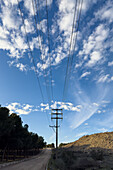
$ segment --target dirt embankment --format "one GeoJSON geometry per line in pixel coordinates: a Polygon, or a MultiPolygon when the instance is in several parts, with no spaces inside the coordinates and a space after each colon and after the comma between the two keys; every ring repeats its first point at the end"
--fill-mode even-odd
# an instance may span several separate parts
{"type": "Polygon", "coordinates": [[[113,132],[106,132],[104,133],[99,133],[91,135],[87,135],[82,137],[78,140],[67,145],[65,147],[69,148],[72,147],[77,149],[78,146],[81,147],[81,150],[83,145],[83,149],[87,150],[91,148],[101,148],[106,149],[110,151],[113,151],[113,132]],[[84,147],[85,145],[85,149],[84,147]]]}
{"type": "Polygon", "coordinates": [[[90,135],[83,136],[83,137],[76,141],[64,146],[63,148],[60,148],[56,151],[55,149],[53,152],[51,159],[49,163],[49,170],[92,170],[98,169],[109,170],[113,169],[113,132],[105,132],[107,133],[102,133],[90,135]]]}

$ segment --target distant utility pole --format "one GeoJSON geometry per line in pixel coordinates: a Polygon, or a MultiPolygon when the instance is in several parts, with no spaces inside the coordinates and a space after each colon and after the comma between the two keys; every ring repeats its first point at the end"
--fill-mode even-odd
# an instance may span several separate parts
{"type": "Polygon", "coordinates": [[[58,125],[58,119],[63,119],[63,115],[62,110],[64,109],[52,109],[51,118],[52,119],[56,119],[56,126],[49,126],[52,127],[56,128],[56,149],[58,146],[58,127],[61,127],[59,126],[58,125]]]}

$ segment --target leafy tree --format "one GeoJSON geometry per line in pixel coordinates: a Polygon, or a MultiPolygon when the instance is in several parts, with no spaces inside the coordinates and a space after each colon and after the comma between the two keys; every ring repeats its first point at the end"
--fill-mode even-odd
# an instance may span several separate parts
{"type": "Polygon", "coordinates": [[[55,147],[54,143],[53,143],[46,145],[48,148],[55,148],[55,147]]]}
{"type": "Polygon", "coordinates": [[[10,148],[14,148],[14,149],[22,147],[23,143],[21,138],[23,126],[22,125],[22,121],[20,117],[20,115],[19,117],[16,113],[12,113],[9,117],[10,123],[10,131],[9,142],[9,146],[10,148]]]}
{"type": "Polygon", "coordinates": [[[38,141],[38,147],[41,148],[45,147],[46,146],[46,142],[44,142],[44,138],[41,136],[39,136],[38,141]]]}
{"type": "Polygon", "coordinates": [[[13,114],[9,115],[9,109],[4,107],[0,107],[0,149],[8,148],[11,149],[22,149],[26,150],[27,149],[31,149],[36,148],[34,149],[41,148],[42,148],[46,146],[46,142],[45,144],[44,139],[42,136],[39,136],[35,133],[29,132],[28,129],[29,126],[26,123],[23,127],[22,123],[23,123],[20,116],[15,113],[11,113],[13,114]]]}
{"type": "Polygon", "coordinates": [[[9,129],[9,122],[8,118],[9,114],[9,109],[8,109],[4,107],[0,107],[0,147],[3,148],[5,147],[8,140],[9,132],[10,134],[9,129]]]}
{"type": "Polygon", "coordinates": [[[29,126],[26,124],[25,123],[24,128],[28,131],[29,126]]]}

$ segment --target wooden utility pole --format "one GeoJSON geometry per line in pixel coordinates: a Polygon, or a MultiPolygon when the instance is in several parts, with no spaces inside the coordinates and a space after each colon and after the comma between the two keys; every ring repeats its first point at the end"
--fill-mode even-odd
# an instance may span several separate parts
{"type": "Polygon", "coordinates": [[[49,126],[52,127],[56,128],[56,149],[58,146],[58,127],[61,127],[59,126],[58,125],[58,121],[59,119],[63,119],[63,115],[62,110],[64,109],[52,109],[51,118],[52,119],[56,119],[56,126],[49,126]]]}

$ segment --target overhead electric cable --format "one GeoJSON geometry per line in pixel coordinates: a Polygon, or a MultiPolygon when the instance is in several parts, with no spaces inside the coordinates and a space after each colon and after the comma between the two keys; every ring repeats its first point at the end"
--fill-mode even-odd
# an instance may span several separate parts
{"type": "Polygon", "coordinates": [[[74,40],[73,38],[73,43],[72,47],[73,47],[71,54],[72,54],[70,58],[71,62],[70,60],[69,72],[68,70],[67,81],[67,91],[66,91],[67,93],[68,89],[69,80],[71,76],[70,77],[72,70],[72,66],[74,57],[74,53],[77,41],[77,38],[79,26],[80,21],[81,13],[82,8],[83,0],[80,1],[80,0],[79,1],[79,3],[77,15],[76,22],[78,24],[74,25],[77,26],[75,28],[76,34],[74,40]]]}
{"type": "Polygon", "coordinates": [[[71,74],[73,61],[74,57],[74,53],[77,41],[77,38],[79,26],[81,14],[83,0],[79,0],[79,2],[77,14],[76,20],[75,31],[76,33],[73,39],[72,50],[70,59],[70,61],[71,59],[68,73],[67,84],[67,88],[68,90],[69,78],[71,74]]]}
{"type": "Polygon", "coordinates": [[[47,21],[47,28],[48,36],[47,34],[48,40],[49,54],[50,70],[50,73],[51,85],[52,100],[53,102],[53,91],[52,78],[52,74],[51,61],[51,55],[50,57],[51,52],[50,39],[49,25],[48,15],[48,11],[47,0],[46,1],[46,7],[47,21]]]}
{"type": "MultiPolygon", "coordinates": [[[[79,1],[79,5],[77,14],[76,19],[76,21],[74,25],[75,17],[75,15],[77,6],[77,2],[76,0],[75,6],[75,10],[74,14],[73,23],[72,30],[71,39],[70,43],[71,41],[70,46],[69,53],[67,65],[66,73],[64,86],[63,93],[62,103],[63,103],[65,96],[66,89],[66,84],[68,87],[68,79],[69,80],[72,68],[74,53],[75,47],[76,45],[78,32],[80,21],[81,14],[82,8],[83,0],[81,0],[81,3],[80,0],[79,1]],[[72,35],[74,31],[73,30],[75,29],[76,33],[75,39],[73,41],[74,43],[72,52],[71,51],[72,37],[72,35]],[[69,62],[69,58],[71,61],[70,62],[70,66],[68,66],[69,62]],[[76,28],[77,21],[78,19],[78,24],[76,28]],[[74,26],[75,25],[75,28],[74,27],[73,29],[74,26]],[[72,53],[72,57],[71,56],[72,53]]],[[[62,123],[63,122],[61,122],[60,127],[62,123]]],[[[67,86],[67,90],[68,88],[67,86]]]]}
{"type": "Polygon", "coordinates": [[[70,57],[72,44],[73,36],[74,28],[75,24],[75,20],[77,8],[77,0],[76,0],[74,10],[73,22],[72,26],[72,30],[71,34],[70,43],[68,55],[67,65],[66,70],[65,80],[64,83],[63,94],[62,103],[64,101],[65,93],[67,80],[69,65],[70,57]]]}
{"type": "MultiPolygon", "coordinates": [[[[34,1],[32,0],[32,4],[34,16],[36,31],[39,44],[39,47],[40,51],[39,49],[41,58],[42,66],[45,65],[44,64],[42,56],[44,51],[41,40],[39,32],[40,28],[40,24],[38,14],[37,7],[36,7],[37,5],[36,0],[34,5],[34,1]],[[36,13],[38,15],[35,15],[35,10],[35,8],[37,12],[36,13]],[[38,31],[37,24],[39,25],[39,29],[38,31]],[[38,19],[38,24],[37,22],[38,19]]],[[[44,77],[46,89],[48,99],[48,103],[50,103],[51,99],[50,101],[50,96],[49,91],[47,87],[47,80],[46,76],[45,69],[43,69],[43,66],[42,68],[44,77]]]]}
{"type": "MultiPolygon", "coordinates": [[[[40,16],[39,11],[37,8],[37,4],[36,0],[35,1],[35,5],[33,0],[32,1],[33,10],[34,14],[34,18],[36,27],[36,31],[39,43],[40,53],[42,64],[43,65],[44,64],[43,61],[42,55],[44,51],[43,48],[42,44],[39,37],[39,32],[37,27],[37,23],[39,27],[39,30],[42,30],[42,28],[40,28],[40,21],[39,20],[40,16]],[[37,14],[35,17],[35,8],[36,10],[36,14],[37,14]],[[36,17],[37,15],[37,19],[36,17]],[[38,19],[38,23],[37,22],[38,19]]],[[[43,69],[45,82],[47,95],[48,97],[48,101],[50,104],[50,97],[49,92],[47,86],[47,81],[46,76],[45,69],[43,69]]],[[[38,1],[38,7],[39,9],[39,0],[38,1]]],[[[54,128],[52,126],[53,131],[55,132],[54,128]]],[[[47,115],[47,111],[46,109],[46,113],[47,115]]],[[[49,123],[50,125],[50,120],[49,123]]],[[[49,121],[49,118],[48,119],[49,121]]]]}
{"type": "Polygon", "coordinates": [[[74,55],[74,51],[76,46],[77,40],[78,32],[80,21],[82,8],[83,2],[83,0],[82,0],[80,6],[80,10],[78,18],[78,25],[76,31],[76,36],[74,42],[74,46],[72,54],[71,66],[72,66],[74,55]]]}
{"type": "MultiPolygon", "coordinates": [[[[27,43],[30,53],[30,55],[32,59],[34,67],[35,74],[38,81],[39,87],[41,93],[43,104],[44,102],[44,98],[41,87],[40,82],[36,68],[35,62],[33,56],[30,45],[29,40],[27,34],[26,26],[25,25],[24,20],[21,9],[19,2],[19,0],[17,0],[19,10],[23,24],[25,32],[25,36],[26,36],[27,43]]],[[[47,111],[46,114],[48,122],[49,122],[49,117],[48,119],[47,111]]],[[[54,129],[53,130],[55,133],[54,129]]]]}
{"type": "Polygon", "coordinates": [[[41,87],[40,82],[36,68],[36,66],[33,56],[32,52],[29,41],[27,34],[27,32],[24,20],[21,9],[19,2],[19,0],[17,0],[18,4],[18,6],[22,20],[25,32],[27,42],[30,53],[34,67],[34,72],[35,70],[36,77],[38,81],[39,87],[41,93],[42,99],[44,102],[44,97],[42,92],[42,88],[41,87]]]}
{"type": "MultiPolygon", "coordinates": [[[[76,23],[75,21],[76,17],[77,9],[77,0],[76,0],[74,10],[73,21],[72,25],[72,29],[70,39],[70,44],[69,48],[68,57],[66,71],[64,85],[63,92],[62,103],[62,105],[65,97],[66,86],[67,84],[67,79],[69,66],[71,51],[73,39],[74,28],[76,23]]],[[[62,119],[60,125],[61,128],[62,123],[62,119]]]]}

